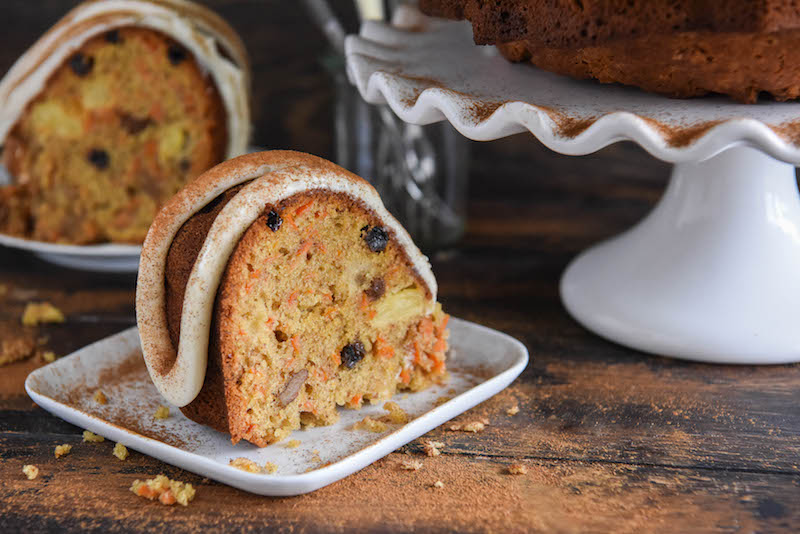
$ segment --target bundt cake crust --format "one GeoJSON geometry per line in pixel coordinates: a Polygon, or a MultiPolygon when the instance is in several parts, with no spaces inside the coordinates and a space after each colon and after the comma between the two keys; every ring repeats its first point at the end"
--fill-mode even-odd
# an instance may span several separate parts
{"type": "Polygon", "coordinates": [[[705,31],[717,33],[771,33],[800,27],[800,10],[794,0],[729,1],[707,0],[500,0],[489,2],[482,0],[420,0],[419,5],[422,12],[432,16],[469,20],[472,24],[475,42],[479,44],[492,44],[525,41],[548,47],[579,47],[596,45],[615,40],[691,31],[705,31]]]}
{"type": "Polygon", "coordinates": [[[187,284],[187,299],[193,298],[189,314],[183,313],[181,321],[202,329],[207,312],[208,322],[213,318],[212,309],[202,302],[211,287],[216,291],[231,250],[237,244],[226,236],[242,234],[262,212],[264,205],[260,199],[269,199],[273,205],[298,192],[321,188],[350,192],[378,215],[386,228],[390,230],[431,297],[431,307],[435,301],[436,285],[427,260],[414,245],[407,233],[383,207],[373,188],[360,178],[329,162],[306,154],[288,151],[272,151],[241,156],[212,168],[185,187],[161,210],[150,229],[143,248],[137,285],[137,317],[145,360],[155,385],[166,398],[180,407],[194,400],[201,388],[205,377],[208,339],[194,331],[185,347],[182,336],[177,348],[171,341],[166,316],[167,309],[165,275],[168,252],[175,236],[186,221],[217,197],[232,187],[259,177],[265,178],[245,186],[250,193],[235,196],[236,206],[226,206],[215,220],[199,256],[205,262],[194,267],[187,284]],[[202,254],[206,247],[215,253],[202,254]]]}
{"type": "Polygon", "coordinates": [[[768,93],[777,100],[784,101],[800,97],[800,30],[783,31],[779,34],[690,32],[656,35],[580,48],[551,48],[539,46],[532,42],[513,42],[496,46],[509,61],[527,61],[542,69],[580,79],[595,79],[603,83],[621,83],[668,96],[683,98],[700,96],[712,93],[726,94],[743,103],[756,103],[760,92],[768,93]]]}

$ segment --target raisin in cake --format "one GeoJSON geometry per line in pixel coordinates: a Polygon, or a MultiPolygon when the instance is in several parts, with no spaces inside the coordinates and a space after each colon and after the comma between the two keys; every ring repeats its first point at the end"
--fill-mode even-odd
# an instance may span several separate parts
{"type": "Polygon", "coordinates": [[[476,44],[493,44],[510,61],[526,61],[546,70],[579,78],[591,78],[607,83],[622,83],[674,97],[692,97],[712,93],[724,93],[741,102],[754,103],[762,91],[780,101],[800,97],[800,5],[793,0],[746,1],[688,0],[501,0],[490,2],[478,0],[420,0],[421,10],[430,15],[471,21],[476,44]]]}
{"type": "Polygon", "coordinates": [[[156,217],[143,247],[136,297],[137,318],[144,356],[151,378],[161,393],[193,420],[230,434],[234,443],[242,438],[262,447],[283,438],[300,426],[327,425],[338,420],[337,406],[355,408],[390,397],[399,390],[416,391],[446,378],[447,319],[436,299],[437,285],[427,261],[398,222],[386,211],[376,191],[364,180],[325,160],[297,152],[273,151],[242,156],[213,167],[177,194],[156,217]]]}
{"type": "Polygon", "coordinates": [[[13,177],[12,185],[0,188],[0,232],[43,241],[83,244],[111,241],[141,243],[159,207],[191,179],[217,163],[245,152],[249,133],[249,67],[244,47],[235,32],[219,17],[201,6],[184,0],[109,0],[100,2],[86,2],[73,9],[22,56],[0,82],[0,142],[3,146],[3,162],[13,177]]]}

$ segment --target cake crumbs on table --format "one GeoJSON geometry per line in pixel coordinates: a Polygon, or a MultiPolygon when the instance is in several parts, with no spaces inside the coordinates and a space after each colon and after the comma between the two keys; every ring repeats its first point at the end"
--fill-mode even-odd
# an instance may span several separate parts
{"type": "Polygon", "coordinates": [[[438,480],[432,484],[432,487],[439,489],[444,488],[444,483],[440,480],[438,480]]]}
{"type": "Polygon", "coordinates": [[[98,390],[93,394],[93,399],[96,403],[104,405],[107,404],[108,400],[106,396],[103,391],[99,390],[98,390]]]}
{"type": "Polygon", "coordinates": [[[453,398],[450,396],[440,396],[435,400],[434,405],[436,406],[440,406],[451,400],[453,398]]]}
{"type": "Polygon", "coordinates": [[[384,422],[373,418],[369,416],[365,416],[362,420],[355,423],[351,428],[353,430],[362,430],[371,432],[376,433],[380,433],[384,432],[388,430],[388,425],[384,422]]]}
{"type": "Polygon", "coordinates": [[[263,469],[253,461],[247,458],[241,457],[229,460],[229,465],[236,468],[246,472],[255,473],[260,473],[263,469]]]}
{"type": "Polygon", "coordinates": [[[511,463],[507,468],[507,473],[513,475],[522,475],[527,474],[528,468],[524,464],[518,463],[511,463]]]}
{"type": "Polygon", "coordinates": [[[56,354],[52,351],[44,351],[41,355],[42,360],[47,363],[51,363],[55,361],[57,358],[56,354]]]}
{"type": "Polygon", "coordinates": [[[509,416],[513,416],[519,413],[520,409],[518,404],[515,404],[515,405],[511,407],[506,410],[506,414],[509,416]]]}
{"type": "Polygon", "coordinates": [[[36,326],[40,324],[51,323],[65,323],[65,317],[62,311],[48,302],[30,302],[26,304],[21,320],[23,325],[28,326],[36,326]]]}
{"type": "Polygon", "coordinates": [[[169,408],[163,405],[159,405],[157,409],[154,414],[154,418],[157,419],[163,419],[161,420],[168,418],[170,414],[170,412],[169,408]]]}
{"type": "Polygon", "coordinates": [[[116,443],[113,450],[113,455],[122,461],[126,460],[129,454],[127,447],[121,443],[116,443]]]}
{"type": "Polygon", "coordinates": [[[83,442],[95,443],[99,443],[105,441],[105,438],[92,432],[88,430],[83,430],[83,442]]]}
{"type": "Polygon", "coordinates": [[[462,424],[457,423],[449,426],[448,429],[451,431],[455,431],[470,432],[475,433],[483,431],[488,424],[488,420],[485,419],[480,421],[473,421],[468,423],[462,424]]]}
{"type": "Polygon", "coordinates": [[[287,441],[284,445],[284,447],[289,448],[296,448],[300,446],[301,442],[302,441],[295,439],[294,439],[287,441]]]}
{"type": "Polygon", "coordinates": [[[432,457],[438,456],[441,454],[441,450],[444,446],[444,442],[432,441],[428,441],[422,446],[427,456],[432,457]]]}
{"type": "Polygon", "coordinates": [[[407,413],[397,404],[391,401],[384,403],[383,408],[385,410],[388,412],[388,418],[391,423],[398,424],[407,424],[409,421],[409,417],[407,413]]]}
{"type": "Polygon", "coordinates": [[[195,497],[196,491],[191,484],[185,483],[170,479],[164,475],[158,475],[154,478],[143,481],[135,480],[129,490],[138,496],[153,500],[158,499],[161,504],[168,505],[172,505],[178,503],[186,507],[195,497]]]}
{"type": "Polygon", "coordinates": [[[70,453],[73,445],[65,444],[55,446],[54,454],[56,459],[60,458],[70,453]]]}
{"type": "Polygon", "coordinates": [[[400,462],[400,468],[406,470],[417,471],[423,467],[423,463],[421,460],[411,459],[407,459],[400,462]]]}
{"type": "Polygon", "coordinates": [[[272,462],[266,462],[263,467],[263,471],[269,474],[273,474],[277,472],[278,468],[277,464],[276,464],[272,462]]]}
{"type": "Polygon", "coordinates": [[[22,471],[24,473],[28,480],[32,480],[36,478],[39,474],[39,469],[36,465],[27,464],[23,466],[22,471]]]}

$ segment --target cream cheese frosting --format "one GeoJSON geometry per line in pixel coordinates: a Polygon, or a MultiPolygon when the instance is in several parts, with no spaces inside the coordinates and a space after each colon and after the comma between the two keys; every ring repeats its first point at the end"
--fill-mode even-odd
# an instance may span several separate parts
{"type": "Polygon", "coordinates": [[[248,59],[243,44],[232,28],[212,11],[186,0],[106,0],[84,2],[68,13],[19,58],[0,82],[0,145],[4,140],[29,103],[41,92],[50,76],[84,43],[91,38],[115,28],[130,26],[149,28],[171,37],[191,51],[200,67],[210,74],[219,92],[227,115],[228,144],[226,152],[228,159],[246,152],[250,131],[249,91],[250,87],[248,59]]]}
{"type": "Polygon", "coordinates": [[[361,202],[381,220],[383,225],[389,229],[430,291],[427,314],[432,312],[436,301],[437,285],[427,258],[421,253],[399,222],[385,209],[375,189],[364,180],[329,162],[306,154],[288,151],[271,151],[246,155],[223,163],[204,173],[170,200],[156,218],[144,242],[138,279],[136,301],[137,319],[144,357],[152,380],[159,391],[168,401],[178,406],[186,406],[197,396],[204,382],[207,362],[209,337],[215,296],[229,258],[239,240],[252,223],[261,215],[266,205],[273,205],[300,192],[320,190],[345,194],[361,202]],[[204,241],[188,280],[183,303],[179,344],[176,351],[170,340],[167,327],[165,278],[167,253],[180,227],[197,212],[228,189],[250,181],[229,201],[216,217],[204,241]]]}

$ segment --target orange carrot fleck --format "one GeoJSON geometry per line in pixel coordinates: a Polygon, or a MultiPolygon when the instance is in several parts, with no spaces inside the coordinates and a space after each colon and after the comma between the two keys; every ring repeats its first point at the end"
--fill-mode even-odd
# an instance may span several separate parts
{"type": "Polygon", "coordinates": [[[332,293],[326,293],[322,294],[323,299],[329,302],[331,302],[333,301],[333,297],[332,293]]]}
{"type": "Polygon", "coordinates": [[[374,319],[375,318],[377,314],[377,310],[375,309],[373,309],[368,312],[368,314],[370,319],[374,319]]]}
{"type": "Polygon", "coordinates": [[[250,278],[253,279],[259,278],[261,274],[261,270],[259,269],[257,269],[249,274],[250,278]]]}
{"type": "Polygon", "coordinates": [[[328,215],[327,206],[321,211],[317,211],[315,215],[316,218],[323,218],[327,216],[328,215]]]}
{"type": "Polygon", "coordinates": [[[287,213],[283,214],[283,218],[290,226],[299,231],[299,229],[294,220],[294,219],[291,214],[287,213]]]}
{"type": "Polygon", "coordinates": [[[247,336],[247,334],[244,330],[240,328],[239,333],[240,336],[245,337],[247,336]]]}
{"type": "Polygon", "coordinates": [[[450,319],[450,315],[446,313],[441,323],[440,328],[443,331],[446,327],[450,319]]]}
{"type": "Polygon", "coordinates": [[[443,371],[445,367],[445,363],[442,359],[441,361],[438,360],[434,362],[433,368],[433,372],[438,373],[443,371]]]}
{"type": "Polygon", "coordinates": [[[175,503],[176,499],[174,495],[171,490],[167,490],[167,491],[163,493],[159,496],[159,500],[162,504],[167,505],[171,505],[175,503]]]}
{"type": "Polygon", "coordinates": [[[362,293],[362,296],[360,304],[360,310],[365,311],[369,305],[369,299],[366,294],[362,293]]]}
{"type": "Polygon", "coordinates": [[[389,344],[386,341],[382,336],[378,336],[376,342],[376,347],[377,355],[383,358],[389,359],[393,357],[395,353],[394,348],[389,344]]]}
{"type": "Polygon", "coordinates": [[[304,213],[310,208],[314,201],[313,198],[306,203],[298,208],[295,212],[295,216],[299,217],[304,213]]]}
{"type": "Polygon", "coordinates": [[[250,424],[245,433],[246,434],[250,434],[253,430],[255,427],[255,425],[254,424],[250,424]]]}
{"type": "Polygon", "coordinates": [[[360,405],[360,404],[362,400],[363,396],[359,394],[353,396],[350,402],[351,405],[356,406],[360,405]]]}
{"type": "Polygon", "coordinates": [[[291,341],[290,339],[295,354],[299,353],[301,349],[301,345],[299,339],[297,335],[293,336],[292,335],[291,341]]]}
{"type": "Polygon", "coordinates": [[[291,293],[288,298],[287,303],[289,305],[293,304],[297,299],[298,295],[298,293],[299,292],[295,291],[291,293]]]}
{"type": "Polygon", "coordinates": [[[269,317],[265,324],[270,329],[275,321],[276,320],[272,317],[269,317]]]}
{"type": "Polygon", "coordinates": [[[417,365],[421,365],[421,352],[420,348],[419,343],[416,339],[414,342],[414,363],[417,365]]]}
{"type": "Polygon", "coordinates": [[[341,358],[340,353],[336,352],[334,352],[331,357],[333,361],[337,367],[340,365],[341,365],[341,358]]]}
{"type": "Polygon", "coordinates": [[[410,383],[410,374],[408,369],[404,368],[400,374],[400,377],[402,381],[402,383],[406,385],[410,383]]]}
{"type": "Polygon", "coordinates": [[[292,358],[288,360],[286,364],[284,365],[284,369],[288,369],[292,367],[295,360],[295,359],[293,356],[292,358]]]}
{"type": "Polygon", "coordinates": [[[301,256],[307,253],[311,248],[313,243],[309,240],[305,240],[301,246],[298,250],[296,254],[296,256],[301,256]]]}
{"type": "Polygon", "coordinates": [[[440,338],[436,342],[433,347],[433,350],[438,353],[440,353],[444,351],[446,347],[446,342],[445,340],[440,338]]]}
{"type": "Polygon", "coordinates": [[[325,318],[330,319],[337,311],[336,307],[333,307],[333,306],[329,308],[323,315],[325,318]]]}

